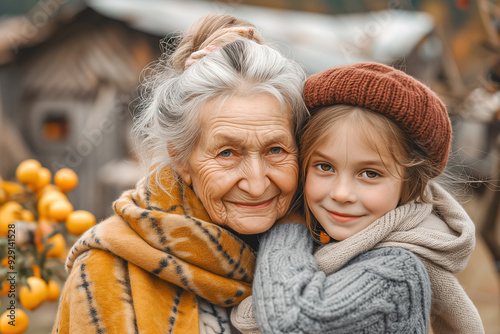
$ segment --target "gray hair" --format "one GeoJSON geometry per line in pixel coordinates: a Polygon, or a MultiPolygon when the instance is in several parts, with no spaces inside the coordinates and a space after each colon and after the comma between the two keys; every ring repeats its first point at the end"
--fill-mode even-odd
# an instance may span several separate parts
{"type": "Polygon", "coordinates": [[[166,166],[179,166],[187,162],[201,130],[200,111],[203,104],[214,99],[223,99],[233,95],[250,95],[262,93],[270,93],[279,100],[283,109],[289,107],[292,112],[296,135],[309,115],[302,96],[305,73],[300,65],[282,55],[276,50],[267,45],[261,45],[249,40],[237,40],[205,56],[184,71],[175,69],[167,59],[157,64],[153,74],[144,84],[145,92],[142,97],[139,114],[135,119],[133,133],[136,139],[138,154],[149,175],[157,174],[166,166]]]}

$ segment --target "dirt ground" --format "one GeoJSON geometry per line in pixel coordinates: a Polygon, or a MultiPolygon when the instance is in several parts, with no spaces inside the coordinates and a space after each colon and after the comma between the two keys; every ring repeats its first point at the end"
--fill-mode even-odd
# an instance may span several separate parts
{"type": "MultiPolygon", "coordinates": [[[[476,235],[476,247],[470,258],[467,268],[462,272],[456,275],[460,282],[477,308],[481,316],[486,334],[496,334],[500,333],[500,274],[496,267],[492,256],[479,232],[476,235]]],[[[486,206],[491,204],[492,192],[487,192],[483,196],[475,198],[463,205],[475,223],[478,229],[480,229],[485,218],[486,206]]],[[[497,218],[496,228],[496,240],[500,242],[500,214],[497,218]]],[[[500,206],[500,203],[495,204],[500,206]]]]}

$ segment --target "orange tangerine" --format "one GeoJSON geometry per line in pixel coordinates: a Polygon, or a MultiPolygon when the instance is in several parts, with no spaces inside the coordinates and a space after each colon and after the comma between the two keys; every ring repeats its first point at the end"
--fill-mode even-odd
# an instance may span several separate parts
{"type": "Polygon", "coordinates": [[[91,213],[85,210],[78,210],[69,214],[69,215],[66,221],[66,227],[68,232],[74,235],[78,236],[82,234],[90,228],[96,224],[95,216],[91,213]]]}
{"type": "MultiPolygon", "coordinates": [[[[66,247],[66,242],[62,234],[58,233],[51,237],[46,241],[47,246],[53,244],[54,246],[48,250],[46,254],[47,258],[61,258],[65,251],[66,247]]],[[[42,253],[44,251],[45,247],[43,244],[39,244],[37,247],[38,252],[42,253]]]]}
{"type": "Polygon", "coordinates": [[[43,195],[49,193],[47,192],[55,191],[60,192],[59,188],[56,186],[52,184],[49,184],[43,187],[44,188],[38,189],[36,191],[36,195],[37,199],[40,199],[43,195]]]}
{"type": "Polygon", "coordinates": [[[22,286],[19,291],[19,298],[21,305],[25,308],[29,310],[33,310],[37,308],[42,302],[46,300],[48,293],[48,287],[46,282],[42,279],[38,277],[34,276],[27,277],[27,282],[28,286],[22,286]]]}
{"type": "Polygon", "coordinates": [[[39,171],[42,167],[38,161],[34,159],[29,159],[24,161],[19,164],[16,170],[16,176],[19,181],[26,184],[31,184],[35,183],[38,179],[39,171]]]}
{"type": "Polygon", "coordinates": [[[19,201],[20,202],[24,201],[24,200],[26,196],[25,188],[20,184],[16,182],[8,181],[3,181],[0,186],[0,188],[4,190],[6,192],[8,199],[13,200],[19,201]]]}
{"type": "Polygon", "coordinates": [[[48,168],[44,167],[40,168],[38,172],[38,176],[36,182],[33,184],[35,189],[41,189],[50,184],[52,176],[52,174],[48,168]]]}
{"type": "Polygon", "coordinates": [[[42,192],[42,194],[45,194],[52,191],[60,192],[59,188],[53,184],[48,184],[47,186],[43,187],[42,192]]]}
{"type": "Polygon", "coordinates": [[[67,168],[64,168],[57,171],[54,176],[54,182],[57,187],[63,192],[67,192],[72,190],[77,186],[78,182],[78,177],[76,173],[71,169],[67,168]]]}
{"type": "Polygon", "coordinates": [[[39,217],[44,218],[49,218],[49,211],[50,205],[53,201],[58,200],[67,200],[66,196],[61,192],[59,191],[49,191],[45,193],[39,198],[38,205],[37,204],[39,217]]]}
{"type": "Polygon", "coordinates": [[[39,265],[32,265],[31,267],[33,271],[33,276],[41,278],[41,269],[39,265]]]}
{"type": "Polygon", "coordinates": [[[8,201],[0,206],[0,237],[8,236],[9,226],[11,224],[16,220],[21,219],[21,215],[23,208],[18,202],[8,201]]]}
{"type": "Polygon", "coordinates": [[[8,198],[8,194],[7,193],[4,189],[0,188],[0,203],[1,203],[5,202],[8,198]]]}
{"type": "Polygon", "coordinates": [[[0,290],[0,295],[7,295],[9,293],[10,287],[11,286],[9,281],[4,281],[4,282],[0,290]]]}
{"type": "Polygon", "coordinates": [[[73,210],[73,206],[72,205],[69,201],[65,200],[61,200],[57,199],[57,200],[52,201],[49,206],[48,213],[49,217],[56,221],[64,221],[73,210]]]}
{"type": "Polygon", "coordinates": [[[21,219],[25,221],[34,222],[35,220],[35,218],[32,212],[26,209],[23,209],[21,212],[21,219]]]}
{"type": "Polygon", "coordinates": [[[46,300],[49,301],[55,301],[59,298],[61,290],[61,288],[59,284],[55,281],[53,280],[49,280],[48,285],[48,295],[46,300]]]}
{"type": "Polygon", "coordinates": [[[8,310],[3,313],[0,317],[0,332],[4,334],[20,334],[25,332],[29,325],[29,319],[26,313],[20,308],[17,308],[13,310],[8,310]],[[8,316],[12,315],[13,319],[8,316]],[[14,325],[12,325],[12,320],[13,322],[14,325]]]}

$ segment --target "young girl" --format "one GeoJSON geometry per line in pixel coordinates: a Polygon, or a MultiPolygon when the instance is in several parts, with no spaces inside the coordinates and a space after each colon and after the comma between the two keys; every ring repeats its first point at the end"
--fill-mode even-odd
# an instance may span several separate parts
{"type": "MultiPolygon", "coordinates": [[[[261,240],[252,297],[256,320],[261,331],[265,333],[425,333],[432,329],[433,333],[485,333],[477,311],[453,274],[464,269],[475,242],[474,225],[464,210],[451,196],[432,180],[442,172],[446,166],[451,138],[451,125],[445,107],[438,97],[424,85],[402,72],[381,64],[364,63],[333,68],[310,77],[305,84],[305,101],[312,115],[300,139],[302,183],[307,226],[296,223],[283,223],[270,230],[261,240]],[[314,251],[313,239],[307,234],[307,227],[315,235],[320,234],[323,245],[314,251]]],[[[253,329],[247,318],[250,302],[247,298],[232,315],[232,322],[244,332],[253,329]]]]}

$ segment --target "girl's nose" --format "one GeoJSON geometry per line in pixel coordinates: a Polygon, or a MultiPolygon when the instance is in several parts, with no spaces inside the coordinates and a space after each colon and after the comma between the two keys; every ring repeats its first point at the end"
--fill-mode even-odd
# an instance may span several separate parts
{"type": "Polygon", "coordinates": [[[357,198],[356,190],[355,185],[348,177],[338,176],[332,184],[332,188],[330,193],[330,197],[334,200],[340,203],[352,203],[356,202],[357,198]]]}

